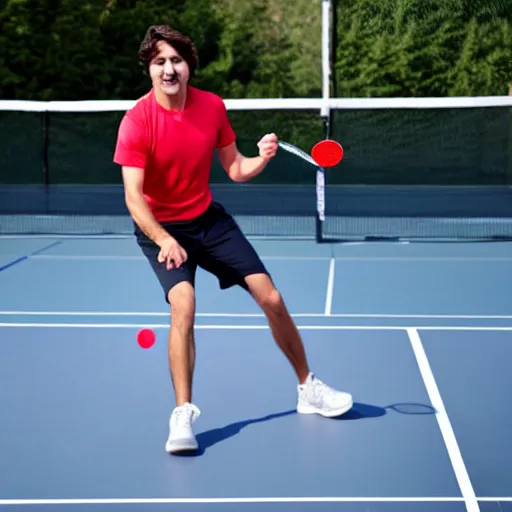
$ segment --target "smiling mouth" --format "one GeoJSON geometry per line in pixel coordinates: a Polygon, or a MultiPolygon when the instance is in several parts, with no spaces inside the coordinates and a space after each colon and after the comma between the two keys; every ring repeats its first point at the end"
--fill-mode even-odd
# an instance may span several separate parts
{"type": "Polygon", "coordinates": [[[167,86],[173,86],[178,84],[179,82],[177,75],[172,77],[163,79],[163,84],[167,86]]]}

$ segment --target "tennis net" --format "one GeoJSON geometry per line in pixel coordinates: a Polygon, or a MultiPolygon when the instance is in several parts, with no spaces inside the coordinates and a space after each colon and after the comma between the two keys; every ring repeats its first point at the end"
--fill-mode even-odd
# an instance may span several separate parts
{"type": "MultiPolygon", "coordinates": [[[[327,136],[339,141],[344,146],[345,156],[341,164],[324,172],[325,186],[318,186],[314,167],[295,156],[281,151],[262,174],[248,184],[231,183],[217,160],[213,161],[211,182],[214,195],[235,217],[247,235],[255,237],[306,238],[322,240],[389,238],[409,239],[512,238],[512,194],[510,188],[512,173],[512,97],[480,97],[476,98],[344,99],[261,99],[225,100],[241,151],[250,156],[257,154],[256,144],[263,134],[270,132],[308,152],[314,144],[327,136]],[[326,220],[318,222],[318,206],[324,204],[326,220]]],[[[112,161],[118,126],[123,114],[135,103],[127,101],[43,102],[0,101],[0,234],[115,235],[133,235],[133,226],[125,206],[119,168],[112,161]]]]}

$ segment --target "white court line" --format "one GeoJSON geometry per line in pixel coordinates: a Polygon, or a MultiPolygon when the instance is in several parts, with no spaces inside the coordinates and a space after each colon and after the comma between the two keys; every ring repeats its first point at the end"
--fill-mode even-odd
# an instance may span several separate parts
{"type": "Polygon", "coordinates": [[[460,489],[465,501],[468,512],[475,512],[480,510],[473,487],[464,462],[452,427],[436,382],[422,343],[417,330],[409,327],[407,331],[417,362],[422,377],[432,405],[437,412],[436,417],[455,473],[460,489]]]}
{"type": "MultiPolygon", "coordinates": [[[[0,240],[19,239],[46,239],[83,240],[93,240],[107,242],[114,240],[123,240],[134,241],[134,234],[121,234],[117,235],[113,234],[31,234],[26,234],[4,234],[0,235],[0,240]]],[[[316,243],[315,237],[309,236],[284,236],[286,237],[267,235],[250,235],[246,237],[250,240],[270,242],[287,243],[295,241],[298,242],[306,242],[311,244],[316,243]]],[[[400,242],[391,242],[397,245],[400,242]]],[[[371,242],[360,242],[369,244],[371,242]]]]}
{"type": "Polygon", "coordinates": [[[415,261],[419,261],[423,262],[428,261],[434,262],[441,261],[467,261],[471,262],[492,261],[512,261],[512,257],[502,256],[504,257],[494,256],[476,256],[472,257],[460,256],[414,256],[364,256],[336,257],[337,260],[342,261],[415,261]]]}
{"type": "Polygon", "coordinates": [[[460,497],[249,497],[245,498],[127,498],[71,499],[22,499],[0,500],[0,505],[61,505],[65,504],[72,505],[97,504],[174,504],[178,503],[199,504],[230,503],[290,503],[294,502],[301,503],[340,502],[429,502],[460,502],[465,500],[460,497]]]}
{"type": "Polygon", "coordinates": [[[36,239],[79,240],[97,240],[101,241],[118,240],[133,240],[133,235],[116,235],[112,234],[106,235],[87,235],[71,234],[67,235],[49,234],[32,234],[15,235],[17,234],[10,235],[6,234],[4,235],[0,235],[0,240],[25,240],[36,239]]]}
{"type": "Polygon", "coordinates": [[[326,297],[325,308],[325,316],[331,316],[332,303],[334,286],[335,262],[335,258],[331,258],[330,262],[328,278],[326,297]]]}
{"type": "MultiPolygon", "coordinates": [[[[133,255],[134,256],[118,255],[59,255],[42,254],[38,255],[29,256],[29,259],[48,260],[94,260],[131,261],[144,261],[147,259],[143,256],[133,255]]],[[[288,261],[299,261],[324,260],[329,260],[331,256],[260,256],[260,258],[265,260],[288,261]]]]}
{"type": "MultiPolygon", "coordinates": [[[[406,331],[410,329],[429,331],[512,331],[512,326],[506,327],[497,327],[487,326],[483,327],[467,326],[386,326],[362,326],[352,325],[348,326],[332,325],[302,325],[298,324],[296,328],[304,330],[371,330],[406,331]]],[[[109,329],[116,328],[136,328],[169,329],[169,324],[127,323],[41,323],[5,322],[0,324],[0,327],[25,328],[81,328],[100,329],[105,328],[109,329]]],[[[235,325],[221,324],[217,325],[195,324],[194,329],[211,330],[265,330],[269,329],[269,325],[235,325]]]]}
{"type": "MultiPolygon", "coordinates": [[[[472,257],[464,256],[368,256],[359,255],[361,256],[334,256],[337,261],[366,261],[370,262],[377,261],[387,261],[391,262],[396,261],[400,262],[405,261],[435,262],[440,261],[467,261],[471,262],[494,261],[512,262],[512,256],[474,256],[472,257]]],[[[145,260],[146,258],[142,255],[103,255],[99,254],[93,255],[81,255],[71,254],[67,255],[57,254],[39,254],[30,256],[30,259],[57,260],[145,260]]],[[[268,260],[295,261],[324,260],[330,260],[332,256],[291,256],[261,255],[260,258],[268,260]]]]}
{"type": "MultiPolygon", "coordinates": [[[[370,319],[374,318],[389,319],[466,319],[473,320],[512,319],[512,315],[452,315],[430,314],[345,314],[331,313],[327,314],[325,313],[292,313],[291,316],[298,318],[324,318],[328,316],[332,318],[366,318],[370,319]]],[[[104,311],[26,311],[7,310],[0,311],[0,315],[7,316],[94,316],[102,317],[115,316],[121,317],[125,316],[169,317],[169,312],[136,312],[116,311],[112,312],[104,311]]],[[[199,313],[194,316],[199,317],[226,318],[263,318],[266,316],[262,313],[199,313]]]]}
{"type": "MultiPolygon", "coordinates": [[[[182,503],[189,504],[240,503],[289,503],[293,502],[306,503],[335,502],[367,502],[371,503],[382,502],[409,502],[413,503],[424,502],[437,503],[450,502],[461,502],[465,501],[463,497],[287,497],[279,498],[268,497],[254,498],[249,497],[245,498],[132,498],[80,499],[0,499],[0,505],[14,506],[19,505],[78,505],[101,504],[173,504],[182,503]]],[[[484,502],[512,502],[512,497],[482,497],[477,500],[484,502]]]]}

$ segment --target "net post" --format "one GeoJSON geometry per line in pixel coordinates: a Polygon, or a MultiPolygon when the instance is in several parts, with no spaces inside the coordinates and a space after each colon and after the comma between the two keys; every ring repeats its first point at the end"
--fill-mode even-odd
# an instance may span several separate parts
{"type": "Polygon", "coordinates": [[[316,174],[316,196],[317,200],[316,211],[316,243],[323,243],[323,223],[325,219],[325,172],[323,168],[318,168],[316,174]]]}
{"type": "Polygon", "coordinates": [[[43,109],[42,114],[42,167],[45,203],[45,211],[47,214],[50,213],[49,202],[50,202],[49,197],[50,176],[49,172],[49,118],[50,114],[48,109],[43,109]]]}
{"type": "MultiPolygon", "coordinates": [[[[322,48],[322,103],[319,116],[323,117],[325,138],[329,138],[331,133],[330,124],[330,111],[329,104],[331,84],[331,24],[332,0],[322,0],[322,40],[321,44],[322,48]]],[[[326,178],[324,168],[318,168],[316,175],[316,196],[317,200],[316,211],[316,242],[320,244],[323,240],[323,225],[325,218],[325,186],[326,178]]]]}
{"type": "Polygon", "coordinates": [[[321,109],[321,114],[324,118],[328,112],[328,102],[330,97],[331,65],[331,47],[330,42],[331,20],[331,12],[332,8],[331,4],[331,0],[322,0],[322,40],[321,44],[322,48],[322,95],[323,103],[321,109]]]}
{"type": "Polygon", "coordinates": [[[338,87],[338,77],[336,71],[337,56],[338,42],[338,4],[337,0],[331,0],[331,9],[332,9],[330,22],[331,26],[331,41],[330,39],[331,55],[330,57],[331,61],[330,65],[331,67],[331,97],[337,98],[339,94],[338,87]]]}

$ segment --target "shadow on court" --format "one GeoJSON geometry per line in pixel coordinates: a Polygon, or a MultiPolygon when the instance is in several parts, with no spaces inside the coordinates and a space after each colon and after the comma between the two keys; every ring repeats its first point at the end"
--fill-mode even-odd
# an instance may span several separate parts
{"type": "Polygon", "coordinates": [[[296,414],[296,410],[290,410],[284,412],[271,414],[258,418],[251,419],[233,423],[216,429],[213,429],[197,434],[196,438],[199,445],[199,450],[190,453],[186,452],[177,455],[188,457],[195,457],[203,455],[207,449],[238,434],[241,430],[247,426],[272,420],[295,414],[296,414]]]}
{"type": "Polygon", "coordinates": [[[408,415],[430,415],[436,413],[435,409],[431,406],[419,403],[406,402],[391,404],[385,407],[378,406],[357,402],[355,402],[351,410],[343,415],[332,419],[340,421],[346,421],[371,418],[378,418],[386,415],[388,410],[401,414],[408,415]]]}
{"type": "MultiPolygon", "coordinates": [[[[293,409],[279,413],[271,414],[262,417],[236,422],[219,428],[213,429],[200,433],[196,436],[199,446],[199,450],[195,452],[185,452],[177,455],[185,457],[197,457],[203,455],[207,449],[240,433],[241,430],[248,426],[296,414],[298,413],[293,409]]],[[[341,416],[335,418],[325,419],[328,421],[347,421],[381,417],[387,415],[387,410],[391,410],[400,414],[415,415],[435,414],[435,409],[428,405],[416,403],[398,403],[383,407],[357,402],[355,402],[352,409],[347,413],[341,416]]]]}

